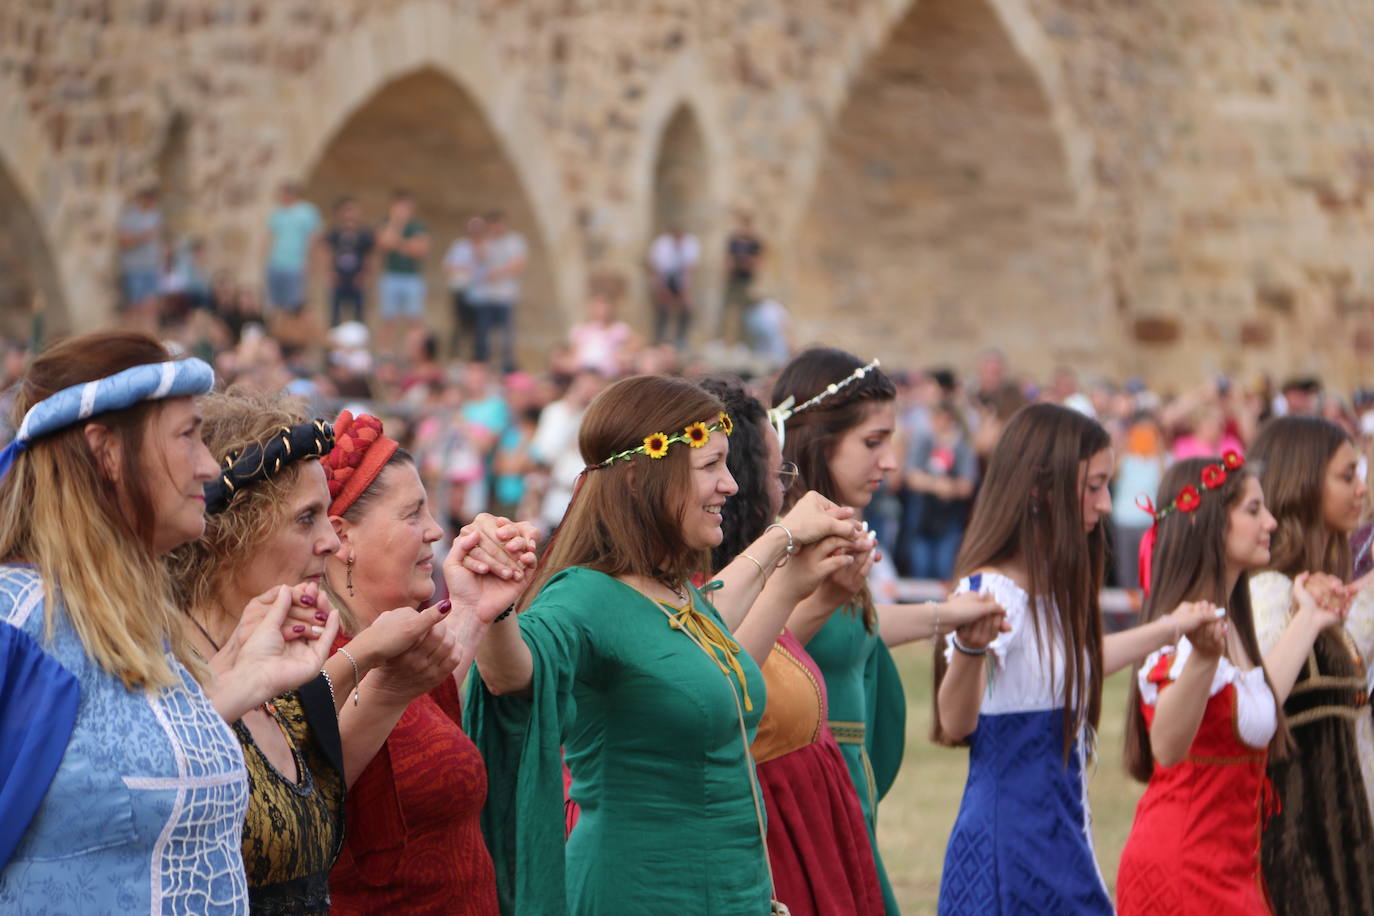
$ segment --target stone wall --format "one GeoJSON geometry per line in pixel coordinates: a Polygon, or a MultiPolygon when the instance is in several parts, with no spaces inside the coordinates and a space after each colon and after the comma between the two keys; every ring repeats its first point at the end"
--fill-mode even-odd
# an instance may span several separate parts
{"type": "MultiPolygon", "coordinates": [[[[114,217],[133,188],[159,181],[178,230],[206,237],[213,262],[247,279],[259,276],[264,222],[277,182],[298,177],[325,209],[339,193],[354,192],[375,216],[393,185],[412,187],[435,230],[435,262],[468,213],[494,205],[507,211],[536,254],[520,325],[527,359],[537,360],[578,315],[589,277],[611,274],[628,281],[627,315],[643,322],[643,254],[653,233],[678,217],[703,234],[710,255],[702,324],[711,325],[720,273],[719,250],[734,210],[748,210],[770,245],[763,286],[792,305],[800,340],[825,340],[908,364],[961,363],[979,347],[998,344],[1036,373],[1063,362],[1117,376],[1130,372],[1184,384],[1207,374],[1312,371],[1353,382],[1374,343],[1374,227],[1367,199],[1374,168],[1374,10],[1345,0],[1249,0],[1225,5],[1096,0],[439,0],[21,0],[0,6],[0,313],[8,330],[23,324],[33,289],[44,289],[53,325],[95,327],[113,318],[114,217]]],[[[444,332],[449,318],[438,271],[431,271],[431,319],[444,332]]]]}

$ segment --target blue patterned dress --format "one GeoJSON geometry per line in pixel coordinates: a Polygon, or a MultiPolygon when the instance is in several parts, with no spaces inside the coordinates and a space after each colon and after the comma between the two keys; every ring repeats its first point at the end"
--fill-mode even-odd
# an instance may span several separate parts
{"type": "MultiPolygon", "coordinates": [[[[969,774],[961,804],[947,847],[938,907],[941,916],[1004,914],[1112,914],[1114,909],[1094,857],[1085,769],[1087,760],[1085,735],[1078,734],[1066,763],[1063,756],[1063,651],[1056,640],[1046,647],[1031,620],[1027,593],[1001,574],[983,573],[963,579],[955,593],[978,592],[992,596],[1005,608],[1011,631],[1000,635],[990,646],[993,665],[975,731],[970,736],[969,774]]],[[[953,654],[953,633],[947,639],[946,658],[953,654]]]]}
{"type": "Polygon", "coordinates": [[[242,826],[249,796],[242,751],[230,727],[222,720],[188,670],[173,661],[180,684],[154,692],[131,691],[88,657],[63,606],[47,603],[40,575],[30,567],[3,564],[0,568],[0,619],[27,633],[78,680],[81,692],[74,731],[48,791],[0,877],[0,911],[9,914],[48,913],[113,914],[242,914],[248,912],[248,894],[240,848],[242,826]],[[46,615],[53,617],[54,631],[50,640],[44,632],[46,615]]]}

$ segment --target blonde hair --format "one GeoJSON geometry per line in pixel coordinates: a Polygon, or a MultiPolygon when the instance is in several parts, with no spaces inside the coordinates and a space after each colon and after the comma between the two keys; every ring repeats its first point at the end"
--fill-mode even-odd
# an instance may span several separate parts
{"type": "MultiPolygon", "coordinates": [[[[293,462],[271,477],[239,489],[225,511],[209,516],[203,536],[174,550],[168,558],[177,604],[186,609],[211,607],[232,577],[243,569],[271,531],[280,524],[288,508],[286,498],[300,473],[300,463],[293,462]]],[[[237,386],[226,392],[207,395],[201,402],[204,421],[201,435],[212,454],[221,465],[226,455],[254,444],[264,444],[284,428],[307,421],[299,401],[287,395],[263,396],[237,386]]]]}
{"type": "MultiPolygon", "coordinates": [[[[163,650],[169,644],[174,656],[201,680],[207,673],[183,637],[181,615],[173,601],[166,565],[153,551],[154,518],[142,461],[147,426],[162,408],[159,402],[146,402],[128,409],[104,414],[90,420],[110,429],[122,444],[122,495],[133,516],[121,512],[121,491],[101,468],[84,437],[83,423],[33,442],[19,457],[0,485],[0,558],[34,563],[46,590],[45,636],[53,638],[56,601],[61,600],[86,653],[104,670],[120,678],[128,688],[171,686],[179,681],[163,650]]],[[[13,410],[16,421],[33,405],[67,386],[102,378],[133,366],[170,360],[170,354],[150,336],[127,332],[106,332],[64,340],[37,357],[26,374],[13,410]]]]}

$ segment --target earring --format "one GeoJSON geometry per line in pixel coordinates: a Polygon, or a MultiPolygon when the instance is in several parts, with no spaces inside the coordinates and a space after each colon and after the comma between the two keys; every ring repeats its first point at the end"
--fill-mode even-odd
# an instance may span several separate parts
{"type": "Polygon", "coordinates": [[[352,578],[354,561],[351,555],[346,561],[346,587],[349,595],[353,597],[355,593],[352,578]]]}

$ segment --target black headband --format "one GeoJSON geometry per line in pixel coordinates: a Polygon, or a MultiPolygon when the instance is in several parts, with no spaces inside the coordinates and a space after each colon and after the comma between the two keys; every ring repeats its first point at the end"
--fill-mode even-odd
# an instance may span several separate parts
{"type": "Polygon", "coordinates": [[[222,460],[223,468],[219,477],[205,485],[206,511],[212,515],[226,511],[234,497],[242,488],[274,476],[291,463],[299,460],[320,458],[334,447],[333,425],[317,419],[289,427],[282,427],[280,432],[265,443],[251,445],[239,452],[231,452],[222,460]]]}

